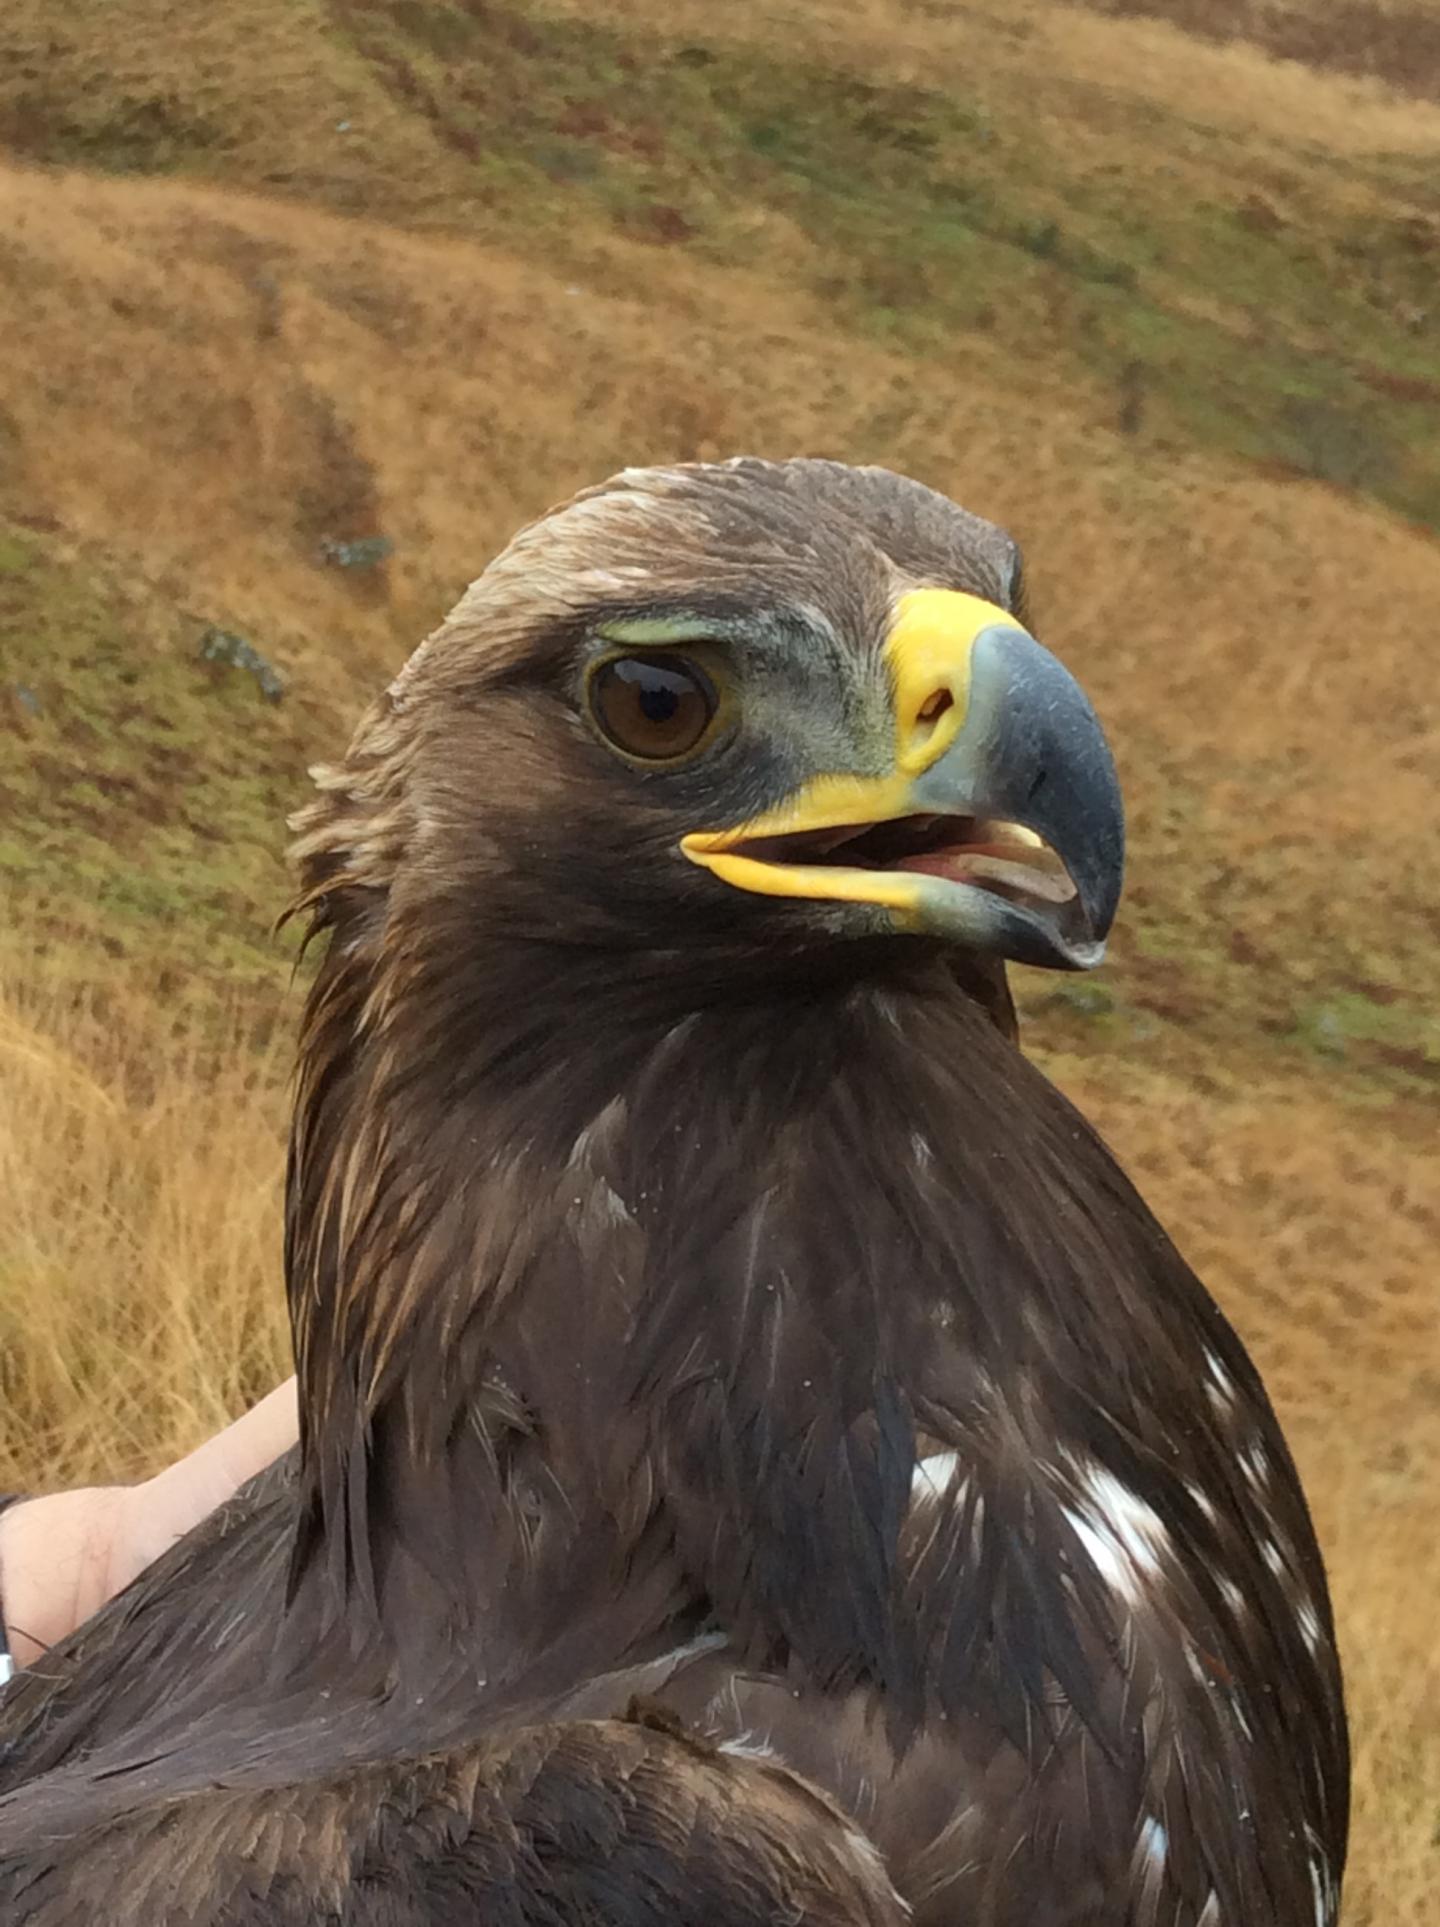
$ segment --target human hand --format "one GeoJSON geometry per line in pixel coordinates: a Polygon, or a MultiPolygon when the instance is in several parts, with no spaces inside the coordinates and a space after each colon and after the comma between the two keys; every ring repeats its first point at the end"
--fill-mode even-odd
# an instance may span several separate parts
{"type": "Polygon", "coordinates": [[[150,1479],[133,1486],[97,1486],[29,1498],[0,1512],[0,1611],[16,1667],[29,1665],[49,1646],[73,1631],[204,1517],[289,1448],[299,1435],[296,1390],[293,1377],[220,1433],[150,1479]]]}

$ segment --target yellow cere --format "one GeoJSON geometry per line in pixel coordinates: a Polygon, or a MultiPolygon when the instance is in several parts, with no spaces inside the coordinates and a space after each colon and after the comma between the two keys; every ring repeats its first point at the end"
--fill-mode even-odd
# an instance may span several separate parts
{"type": "Polygon", "coordinates": [[[971,654],[976,637],[986,628],[998,623],[1013,624],[1013,619],[995,605],[963,592],[923,588],[906,594],[897,605],[895,620],[884,645],[884,655],[891,668],[895,690],[897,737],[897,770],[912,778],[920,775],[944,753],[964,723],[969,699],[971,654]],[[941,690],[950,696],[951,706],[931,722],[926,711],[941,690]]]}
{"type": "Polygon", "coordinates": [[[752,839],[892,820],[911,813],[912,784],[945,753],[963,726],[968,706],[971,652],[978,634],[996,624],[1015,626],[1013,617],[996,605],[962,592],[928,587],[902,596],[882,652],[891,672],[895,703],[896,743],[894,771],[879,777],[837,773],[814,777],[784,803],[742,825],[718,832],[693,832],[682,839],[683,854],[736,887],[763,894],[867,902],[904,913],[917,907],[927,879],[917,874],[773,862],[743,854],[734,847],[752,839]]]}

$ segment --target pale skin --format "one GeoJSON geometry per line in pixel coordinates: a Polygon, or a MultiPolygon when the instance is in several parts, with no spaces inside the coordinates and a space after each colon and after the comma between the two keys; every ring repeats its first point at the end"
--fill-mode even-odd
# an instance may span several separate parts
{"type": "Polygon", "coordinates": [[[0,1513],[0,1609],[15,1666],[24,1667],[82,1623],[255,1474],[273,1462],[296,1441],[298,1424],[295,1381],[293,1377],[214,1437],[150,1479],[131,1486],[94,1486],[30,1498],[0,1513]]]}

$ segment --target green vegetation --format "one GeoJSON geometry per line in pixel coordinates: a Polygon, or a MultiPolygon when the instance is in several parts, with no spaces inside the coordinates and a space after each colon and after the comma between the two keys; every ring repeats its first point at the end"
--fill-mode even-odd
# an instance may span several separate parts
{"type": "Polygon", "coordinates": [[[93,568],[63,557],[50,542],[0,525],[0,629],[5,637],[0,726],[9,725],[11,748],[0,775],[0,868],[15,915],[1,940],[27,957],[45,955],[55,973],[86,980],[118,958],[150,963],[174,995],[198,981],[236,991],[273,985],[281,949],[269,931],[288,889],[282,854],[284,816],[305,794],[305,743],[318,733],[314,712],[265,700],[254,675],[202,657],[203,622],[174,614],[145,593],[125,590],[93,568]]]}

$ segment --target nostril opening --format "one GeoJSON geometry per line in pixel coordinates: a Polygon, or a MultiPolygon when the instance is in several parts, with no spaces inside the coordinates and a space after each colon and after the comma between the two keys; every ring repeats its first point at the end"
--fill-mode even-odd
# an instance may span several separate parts
{"type": "Polygon", "coordinates": [[[932,724],[953,705],[954,699],[950,690],[942,687],[934,691],[920,707],[916,713],[916,721],[923,725],[932,724]]]}

